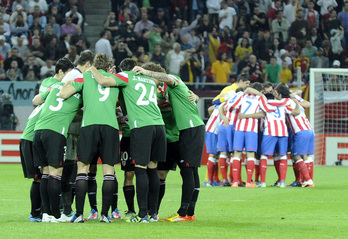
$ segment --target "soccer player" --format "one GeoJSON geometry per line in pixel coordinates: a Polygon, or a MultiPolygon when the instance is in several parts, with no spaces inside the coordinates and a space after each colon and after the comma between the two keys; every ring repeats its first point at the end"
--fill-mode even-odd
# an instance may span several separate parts
{"type": "MultiPolygon", "coordinates": [[[[255,165],[255,152],[257,152],[258,142],[258,134],[257,136],[258,128],[258,119],[248,118],[243,119],[238,119],[236,123],[234,138],[233,143],[234,153],[234,157],[232,161],[233,176],[233,180],[232,187],[238,187],[238,179],[240,171],[240,162],[242,155],[243,148],[245,147],[247,154],[247,180],[246,187],[256,187],[256,185],[252,182],[252,178],[255,165]]],[[[261,110],[269,112],[277,110],[275,109],[277,108],[267,105],[266,101],[264,98],[257,95],[247,93],[235,98],[234,103],[231,108],[240,108],[240,112],[244,114],[250,114],[259,112],[261,110]]],[[[259,91],[263,90],[262,89],[262,84],[255,82],[257,83],[253,83],[251,87],[259,91]]]]}
{"type": "Polygon", "coordinates": [[[146,223],[150,221],[157,221],[157,212],[159,189],[159,179],[157,169],[157,162],[165,161],[166,147],[166,140],[164,124],[160,110],[157,104],[156,90],[159,83],[158,81],[143,75],[139,75],[131,71],[137,64],[133,59],[127,58],[120,63],[119,67],[123,72],[116,74],[116,80],[112,77],[104,77],[92,67],[91,71],[100,85],[105,86],[116,86],[121,88],[127,110],[129,125],[131,131],[130,140],[130,154],[135,163],[136,188],[139,210],[138,215],[127,222],[137,222],[146,223]]]}
{"type": "MultiPolygon", "coordinates": [[[[63,171],[61,180],[62,182],[62,193],[61,197],[63,208],[62,220],[64,217],[68,221],[72,219],[73,213],[71,206],[73,197],[72,196],[72,188],[76,178],[76,164],[77,148],[77,144],[82,118],[79,114],[79,118],[74,120],[71,124],[68,131],[67,145],[65,161],[63,167],[63,171]]],[[[65,76],[62,80],[63,83],[76,79],[79,75],[83,73],[92,65],[95,54],[90,51],[85,51],[81,53],[76,66],[68,73],[65,76]]]]}
{"type": "Polygon", "coordinates": [[[205,133],[204,124],[199,114],[196,104],[189,101],[187,97],[189,94],[189,90],[179,77],[172,75],[167,75],[162,67],[153,63],[148,63],[140,67],[135,67],[133,71],[150,77],[158,80],[164,82],[165,95],[168,95],[168,102],[172,105],[175,118],[180,133],[179,140],[179,146],[181,159],[178,164],[183,181],[182,192],[181,205],[178,212],[162,220],[165,221],[182,221],[195,220],[194,212],[200,188],[198,169],[201,163],[202,155],[204,144],[204,137],[205,133]]]}
{"type": "MultiPolygon", "coordinates": [[[[108,214],[112,201],[115,188],[115,172],[114,165],[119,162],[119,139],[118,126],[116,114],[116,105],[119,93],[119,89],[115,87],[103,87],[96,82],[91,72],[85,72],[73,81],[68,81],[64,86],[60,93],[61,98],[67,99],[77,92],[81,92],[83,96],[84,110],[77,154],[78,155],[76,184],[75,188],[76,194],[76,213],[70,222],[80,223],[84,222],[83,212],[86,193],[88,189],[88,178],[87,174],[89,170],[91,162],[97,157],[101,157],[104,178],[102,189],[102,206],[100,222],[107,223],[112,222],[108,214]]],[[[106,53],[100,53],[95,56],[92,68],[103,76],[113,76],[107,72],[113,67],[113,61],[106,53]]]]}
{"type": "MultiPolygon", "coordinates": [[[[29,220],[35,222],[41,222],[41,206],[40,185],[40,181],[42,175],[38,167],[34,167],[34,162],[32,145],[34,136],[34,131],[35,125],[39,117],[44,104],[39,104],[33,111],[30,115],[28,119],[20,141],[20,155],[23,171],[26,178],[34,178],[30,191],[31,207],[31,212],[29,220]]],[[[50,77],[43,80],[40,86],[39,91],[39,96],[35,97],[34,103],[38,105],[38,102],[44,101],[49,93],[50,92],[46,90],[49,88],[55,83],[59,82],[60,78],[50,77]]],[[[69,72],[66,69],[65,73],[69,72]]],[[[59,66],[62,67],[62,65],[59,66]]]]}
{"type": "Polygon", "coordinates": [[[43,103],[44,99],[45,103],[34,130],[33,150],[35,165],[42,167],[41,194],[43,211],[42,222],[60,222],[61,216],[60,210],[61,178],[63,168],[65,149],[66,151],[66,139],[69,126],[78,111],[81,107],[82,100],[80,94],[76,94],[70,99],[65,101],[59,97],[59,93],[64,84],[60,82],[67,72],[73,68],[72,62],[67,58],[61,58],[56,65],[56,73],[54,77],[56,79],[56,83],[46,90],[50,92],[45,100],[41,95],[38,95],[38,99],[34,99],[35,103],[43,103]]]}

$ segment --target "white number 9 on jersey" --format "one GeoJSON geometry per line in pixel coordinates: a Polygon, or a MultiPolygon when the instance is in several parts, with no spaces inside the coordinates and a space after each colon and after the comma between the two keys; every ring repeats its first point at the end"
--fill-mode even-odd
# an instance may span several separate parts
{"type": "Polygon", "coordinates": [[[109,87],[105,87],[105,89],[102,89],[102,86],[98,84],[98,89],[99,93],[103,95],[103,96],[99,98],[99,101],[103,102],[104,101],[107,99],[110,93],[110,89],[109,87]]]}

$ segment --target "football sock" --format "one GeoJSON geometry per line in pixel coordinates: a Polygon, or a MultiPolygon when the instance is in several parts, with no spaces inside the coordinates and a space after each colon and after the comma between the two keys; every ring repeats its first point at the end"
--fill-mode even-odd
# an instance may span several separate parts
{"type": "Polygon", "coordinates": [[[178,209],[178,214],[183,217],[185,217],[187,214],[188,207],[191,200],[195,185],[194,178],[193,168],[181,168],[180,172],[183,182],[182,186],[182,190],[181,205],[179,211],[178,209]]]}
{"type": "Polygon", "coordinates": [[[93,210],[98,211],[97,206],[97,186],[96,177],[96,173],[88,173],[88,196],[91,209],[95,209],[93,210]]]}
{"type": "Polygon", "coordinates": [[[314,163],[312,158],[310,157],[308,157],[306,161],[305,162],[305,163],[307,167],[308,172],[311,179],[313,180],[314,172],[314,163]]]}
{"type": "Polygon", "coordinates": [[[52,214],[55,218],[60,218],[61,214],[60,211],[60,197],[59,197],[61,193],[61,176],[55,175],[50,175],[48,180],[48,184],[47,186],[48,190],[47,190],[49,195],[50,203],[52,214]]]}
{"type": "Polygon", "coordinates": [[[280,161],[279,166],[279,178],[280,182],[283,181],[285,181],[287,173],[287,156],[282,156],[284,157],[281,157],[279,161],[280,161]]]}
{"type": "Polygon", "coordinates": [[[294,160],[293,162],[293,169],[295,177],[295,180],[298,182],[300,182],[300,174],[296,167],[295,162],[294,160]]]}
{"type": "Polygon", "coordinates": [[[208,177],[208,182],[211,183],[213,182],[214,167],[215,159],[214,157],[210,157],[209,156],[207,165],[208,177]]]}
{"type": "Polygon", "coordinates": [[[295,164],[297,171],[298,171],[303,175],[303,179],[306,181],[310,180],[310,177],[306,166],[302,159],[298,160],[297,160],[295,164]]]}
{"type": "Polygon", "coordinates": [[[63,207],[63,212],[66,216],[72,213],[72,210],[71,205],[73,200],[72,193],[73,184],[71,179],[74,173],[74,180],[76,177],[76,170],[75,172],[76,166],[76,161],[74,160],[66,160],[63,166],[63,170],[61,180],[62,187],[61,192],[61,200],[63,207]]]}
{"type": "Polygon", "coordinates": [[[33,181],[31,187],[30,191],[31,207],[31,214],[33,217],[37,217],[40,215],[41,211],[41,204],[40,187],[40,183],[38,182],[33,181]]]}
{"type": "Polygon", "coordinates": [[[115,210],[118,206],[118,182],[116,176],[114,181],[115,185],[112,201],[111,206],[111,210],[112,212],[115,211],[115,210]]]}
{"type": "Polygon", "coordinates": [[[259,172],[260,168],[259,165],[260,167],[260,160],[257,160],[256,158],[255,165],[255,181],[259,181],[260,171],[259,172]]]}
{"type": "Polygon", "coordinates": [[[214,168],[213,181],[218,182],[220,181],[219,178],[218,174],[219,176],[219,167],[218,162],[215,162],[214,164],[214,168]]]}
{"type": "Polygon", "coordinates": [[[148,206],[148,197],[149,187],[147,173],[146,169],[137,167],[135,167],[136,184],[136,188],[137,200],[139,208],[139,212],[138,214],[141,218],[145,217],[148,212],[147,208],[148,206]]]}
{"type": "Polygon", "coordinates": [[[49,215],[51,214],[49,198],[48,191],[47,192],[48,186],[48,181],[49,175],[45,174],[43,174],[41,178],[40,185],[40,192],[42,203],[42,213],[48,213],[49,215]]]}
{"type": "Polygon", "coordinates": [[[148,207],[149,213],[149,215],[151,215],[155,213],[157,213],[158,202],[160,186],[160,182],[157,170],[157,168],[152,169],[148,168],[147,171],[148,178],[149,182],[149,190],[148,203],[149,209],[148,207]]]}
{"type": "Polygon", "coordinates": [[[160,205],[165,193],[166,181],[167,180],[160,179],[160,185],[159,196],[158,201],[157,212],[159,211],[160,205]]]}
{"type": "Polygon", "coordinates": [[[240,180],[240,173],[241,169],[240,158],[233,157],[235,158],[231,159],[233,160],[231,166],[232,164],[232,170],[233,182],[237,182],[238,183],[239,178],[240,180]]]}
{"type": "Polygon", "coordinates": [[[81,215],[83,215],[85,198],[88,188],[88,179],[87,174],[77,174],[76,181],[75,189],[76,199],[76,215],[77,217],[81,215]]]}
{"type": "Polygon", "coordinates": [[[225,155],[220,155],[220,157],[219,161],[221,173],[223,180],[226,180],[227,182],[227,164],[226,159],[227,161],[227,156],[225,155]]]}
{"type": "Polygon", "coordinates": [[[134,201],[135,191],[134,185],[129,185],[131,186],[124,186],[123,189],[124,195],[128,209],[129,212],[133,212],[135,213],[134,205],[134,201]]]}
{"type": "Polygon", "coordinates": [[[279,169],[280,159],[279,157],[274,157],[274,163],[275,169],[277,173],[278,178],[277,181],[281,180],[280,179],[280,173],[279,169]]]}
{"type": "Polygon", "coordinates": [[[229,174],[230,183],[231,182],[233,182],[232,167],[233,156],[231,154],[230,159],[229,164],[228,164],[230,169],[229,174]]]}
{"type": "Polygon", "coordinates": [[[261,181],[259,182],[264,183],[266,182],[267,163],[267,156],[263,155],[262,154],[259,166],[259,169],[261,181]]]}
{"type": "Polygon", "coordinates": [[[248,158],[247,161],[247,182],[250,183],[252,182],[253,172],[254,174],[255,162],[255,158],[248,158]]]}
{"type": "Polygon", "coordinates": [[[102,188],[102,206],[101,215],[107,216],[113,199],[113,194],[115,190],[115,176],[113,175],[104,175],[104,178],[102,188]]]}
{"type": "Polygon", "coordinates": [[[195,211],[195,208],[199,193],[200,189],[200,183],[199,178],[198,169],[196,166],[193,170],[194,178],[194,189],[192,195],[191,202],[190,200],[189,206],[187,211],[187,215],[189,216],[193,216],[195,211]]]}

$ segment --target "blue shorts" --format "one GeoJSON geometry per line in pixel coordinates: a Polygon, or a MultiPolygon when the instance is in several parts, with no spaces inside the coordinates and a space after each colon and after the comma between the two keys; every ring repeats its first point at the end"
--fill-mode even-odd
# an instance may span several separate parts
{"type": "Polygon", "coordinates": [[[225,125],[221,125],[219,126],[218,143],[218,151],[221,152],[233,152],[233,141],[234,129],[234,125],[231,125],[227,127],[223,126],[225,125]]]}
{"type": "Polygon", "coordinates": [[[258,143],[257,154],[261,155],[262,151],[261,152],[262,147],[261,147],[263,135],[264,131],[260,131],[259,133],[258,131],[258,143]]]}
{"type": "Polygon", "coordinates": [[[208,154],[213,154],[217,155],[218,154],[217,149],[218,135],[210,132],[206,132],[206,136],[205,140],[206,146],[206,150],[208,154]]]}
{"type": "Polygon", "coordinates": [[[281,156],[283,156],[287,154],[288,142],[288,137],[279,137],[267,135],[264,135],[262,141],[262,154],[264,155],[268,155],[273,156],[274,154],[274,152],[276,152],[281,156]]]}
{"type": "Polygon", "coordinates": [[[234,142],[234,147],[233,147],[235,151],[243,151],[244,146],[246,150],[248,152],[257,152],[258,142],[258,134],[254,132],[250,132],[238,131],[236,130],[234,133],[234,137],[233,144],[234,142]]]}
{"type": "Polygon", "coordinates": [[[315,138],[313,130],[304,130],[295,134],[294,137],[293,145],[292,150],[294,156],[303,155],[309,155],[314,154],[314,138],[315,138]]]}
{"type": "Polygon", "coordinates": [[[288,139],[288,147],[287,152],[292,152],[293,141],[294,137],[293,132],[291,128],[292,127],[288,127],[288,136],[289,134],[288,139]]]}

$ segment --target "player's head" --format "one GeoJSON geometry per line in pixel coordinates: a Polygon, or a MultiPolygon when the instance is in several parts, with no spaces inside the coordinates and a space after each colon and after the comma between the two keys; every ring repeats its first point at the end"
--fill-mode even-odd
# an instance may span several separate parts
{"type": "Polygon", "coordinates": [[[55,78],[56,78],[60,80],[63,79],[63,78],[70,70],[74,68],[74,65],[71,60],[65,57],[60,59],[56,62],[55,75],[56,73],[55,78]]]}
{"type": "Polygon", "coordinates": [[[95,55],[93,62],[93,64],[98,70],[101,69],[105,71],[108,71],[114,65],[114,61],[113,60],[110,56],[105,53],[97,53],[99,54],[95,55]]]}
{"type": "Polygon", "coordinates": [[[264,84],[263,87],[263,91],[264,95],[266,93],[273,93],[273,84],[269,82],[268,82],[264,84]]]}
{"type": "Polygon", "coordinates": [[[120,63],[119,68],[121,71],[131,71],[136,65],[137,67],[137,62],[133,59],[131,58],[127,58],[123,59],[120,63]]]}
{"type": "Polygon", "coordinates": [[[262,84],[258,82],[255,82],[251,84],[251,88],[258,90],[260,92],[261,92],[263,88],[262,89],[262,84]]]}
{"type": "MultiPolygon", "coordinates": [[[[156,64],[152,62],[149,62],[144,64],[143,63],[142,68],[144,68],[146,70],[162,73],[166,73],[165,69],[158,64],[156,64]]],[[[156,85],[159,85],[160,82],[157,79],[151,78],[155,81],[156,85]]]]}
{"type": "Polygon", "coordinates": [[[81,52],[80,57],[77,62],[77,65],[80,66],[85,66],[86,68],[90,67],[93,63],[93,62],[95,55],[94,53],[88,50],[86,51],[81,52]]]}
{"type": "Polygon", "coordinates": [[[240,87],[236,89],[235,93],[242,92],[244,89],[240,87]]]}
{"type": "Polygon", "coordinates": [[[250,84],[250,76],[247,74],[243,73],[242,75],[241,73],[237,80],[237,85],[239,88],[243,88],[243,89],[250,84]]]}
{"type": "Polygon", "coordinates": [[[290,95],[291,93],[288,87],[285,83],[280,83],[275,89],[275,98],[278,99],[286,98],[290,98],[290,95]]]}

